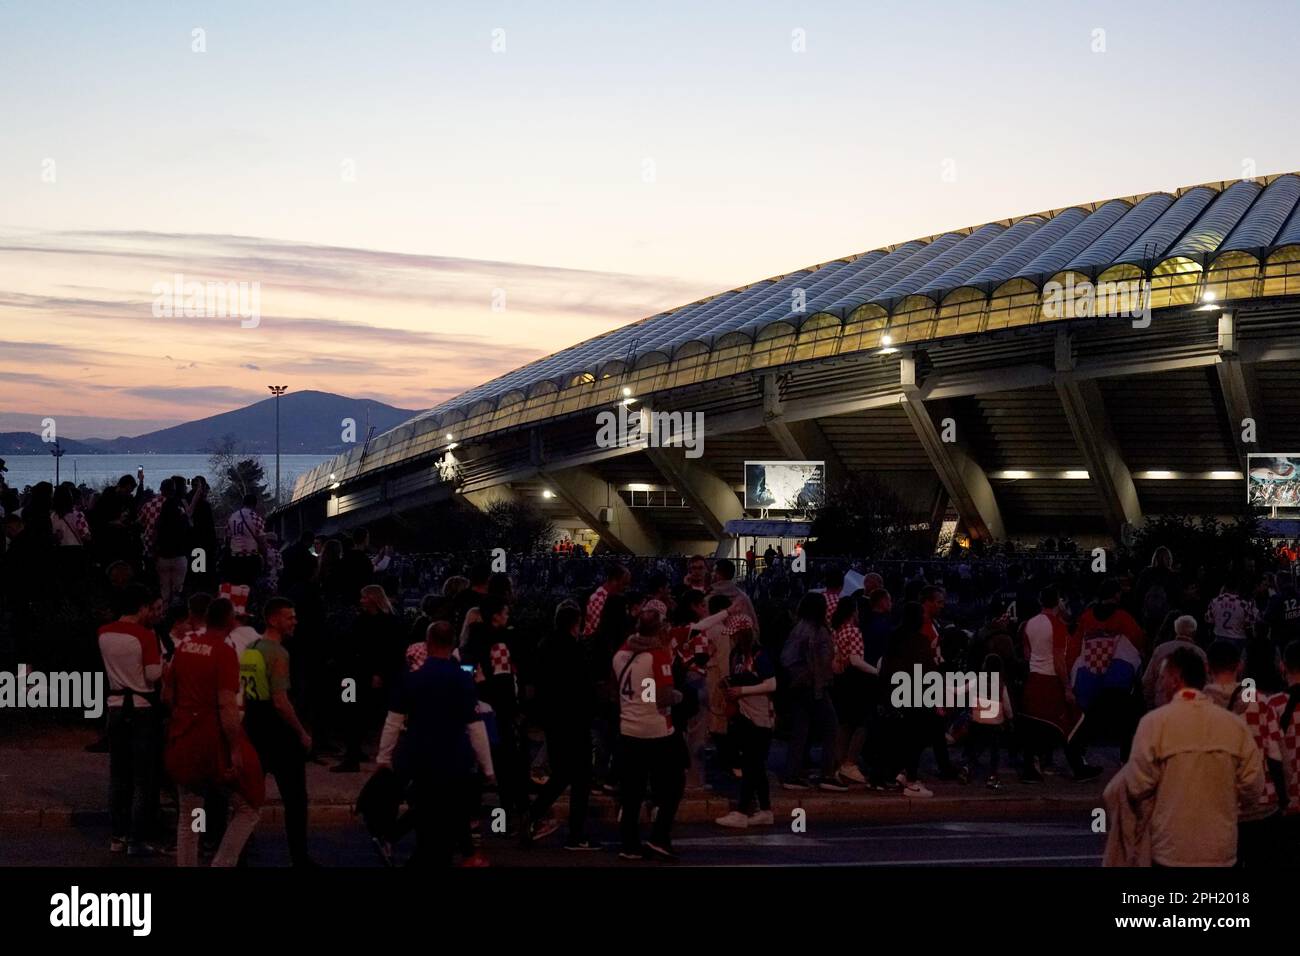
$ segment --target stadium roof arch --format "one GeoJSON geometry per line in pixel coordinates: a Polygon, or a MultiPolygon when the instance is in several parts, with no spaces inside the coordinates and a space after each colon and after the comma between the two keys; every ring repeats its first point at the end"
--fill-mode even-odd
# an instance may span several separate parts
{"type": "Polygon", "coordinates": [[[674,308],[558,351],[461,394],[301,476],[280,516],[345,524],[405,513],[459,496],[475,504],[504,495],[530,495],[557,515],[592,527],[611,548],[630,550],[714,541],[725,522],[744,516],[737,493],[743,458],[825,458],[832,474],[871,469],[896,484],[920,519],[935,523],[946,513],[978,539],[1055,532],[1114,534],[1146,514],[1175,510],[1236,511],[1246,451],[1300,450],[1300,422],[1291,386],[1300,370],[1300,174],[1286,173],[1246,180],[1216,182],[1071,206],[946,232],[812,265],[674,308]],[[663,410],[705,412],[707,452],[701,461],[683,459],[680,449],[597,449],[593,415],[632,400],[663,410]],[[1077,309],[1085,290],[1115,283],[1141,286],[1152,322],[1077,309]],[[1270,447],[1242,445],[1238,421],[1254,417],[1270,447]],[[935,427],[949,417],[957,424],[958,443],[942,442],[935,427]]]}

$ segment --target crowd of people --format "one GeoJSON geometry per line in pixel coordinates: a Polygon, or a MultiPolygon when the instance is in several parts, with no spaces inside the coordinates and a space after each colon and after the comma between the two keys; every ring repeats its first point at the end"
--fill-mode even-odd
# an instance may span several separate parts
{"type": "Polygon", "coordinates": [[[102,746],[109,753],[112,851],[138,855],[175,852],[179,864],[235,865],[257,823],[267,775],[277,781],[291,860],[309,867],[307,765],[314,760],[358,779],[360,812],[384,860],[396,860],[406,834],[414,833],[413,863],[483,865],[493,833],[534,845],[562,829],[552,809],[567,791],[566,850],[600,850],[590,796],[613,796],[620,857],[672,860],[675,813],[686,792],[730,793],[735,807],[715,821],[727,829],[774,826],[770,769],[784,791],[864,789],[922,800],[934,794],[922,775],[999,790],[1011,772],[1025,786],[1062,771],[1082,782],[1102,772],[1086,759],[1089,748],[1116,746],[1124,764],[1117,807],[1130,809],[1147,835],[1146,861],[1165,865],[1295,860],[1300,804],[1300,743],[1293,711],[1300,700],[1300,597],[1293,578],[1240,562],[1216,569],[1180,565],[1161,547],[1144,568],[1093,574],[1084,560],[810,561],[804,574],[767,559],[763,569],[706,557],[610,560],[571,554],[510,558],[504,571],[468,555],[412,556],[372,547],[365,529],[325,538],[307,531],[281,548],[251,496],[218,523],[203,479],[167,478],[153,496],[126,475],[88,504],[76,489],[38,485],[21,497],[3,488],[6,657],[48,664],[92,651],[111,688],[102,746]],[[83,620],[51,597],[42,575],[52,575],[59,598],[83,593],[91,640],[65,652],[48,621],[68,628],[83,620]],[[932,673],[943,687],[977,686],[984,697],[932,700],[897,691],[932,673]],[[162,830],[159,794],[176,801],[176,833],[162,830]]]}

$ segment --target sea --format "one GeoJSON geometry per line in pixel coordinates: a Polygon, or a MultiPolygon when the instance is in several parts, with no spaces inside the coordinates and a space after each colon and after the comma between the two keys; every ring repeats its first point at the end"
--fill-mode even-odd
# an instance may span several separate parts
{"type": "MultiPolygon", "coordinates": [[[[215,484],[208,456],[200,454],[178,455],[154,454],[132,455],[81,455],[65,454],[58,462],[59,481],[69,480],[98,489],[126,474],[135,476],[138,468],[144,467],[146,487],[156,489],[164,478],[175,475],[191,478],[196,475],[204,475],[211,485],[215,484]]],[[[19,489],[43,481],[55,482],[55,459],[50,455],[3,455],[7,471],[3,476],[9,486],[19,489]]],[[[332,456],[316,455],[281,455],[280,464],[282,495],[286,496],[291,492],[296,478],[332,456]]],[[[253,456],[261,461],[267,479],[268,491],[274,494],[275,474],[275,455],[253,456]]]]}

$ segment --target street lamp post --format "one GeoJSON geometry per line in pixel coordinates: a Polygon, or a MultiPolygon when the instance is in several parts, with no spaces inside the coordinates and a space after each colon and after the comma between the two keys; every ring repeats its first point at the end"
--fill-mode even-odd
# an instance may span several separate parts
{"type": "Polygon", "coordinates": [[[281,489],[280,474],[280,426],[279,399],[287,390],[289,386],[277,385],[267,386],[275,398],[275,449],[276,469],[275,498],[277,507],[279,506],[281,489]]]}

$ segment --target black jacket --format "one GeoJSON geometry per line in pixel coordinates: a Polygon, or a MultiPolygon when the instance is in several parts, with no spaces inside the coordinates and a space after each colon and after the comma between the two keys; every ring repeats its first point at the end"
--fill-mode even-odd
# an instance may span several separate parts
{"type": "Polygon", "coordinates": [[[588,654],[588,645],[564,633],[552,633],[538,647],[536,678],[538,718],[545,728],[580,727],[587,729],[594,715],[595,694],[591,678],[591,664],[588,654]]]}

